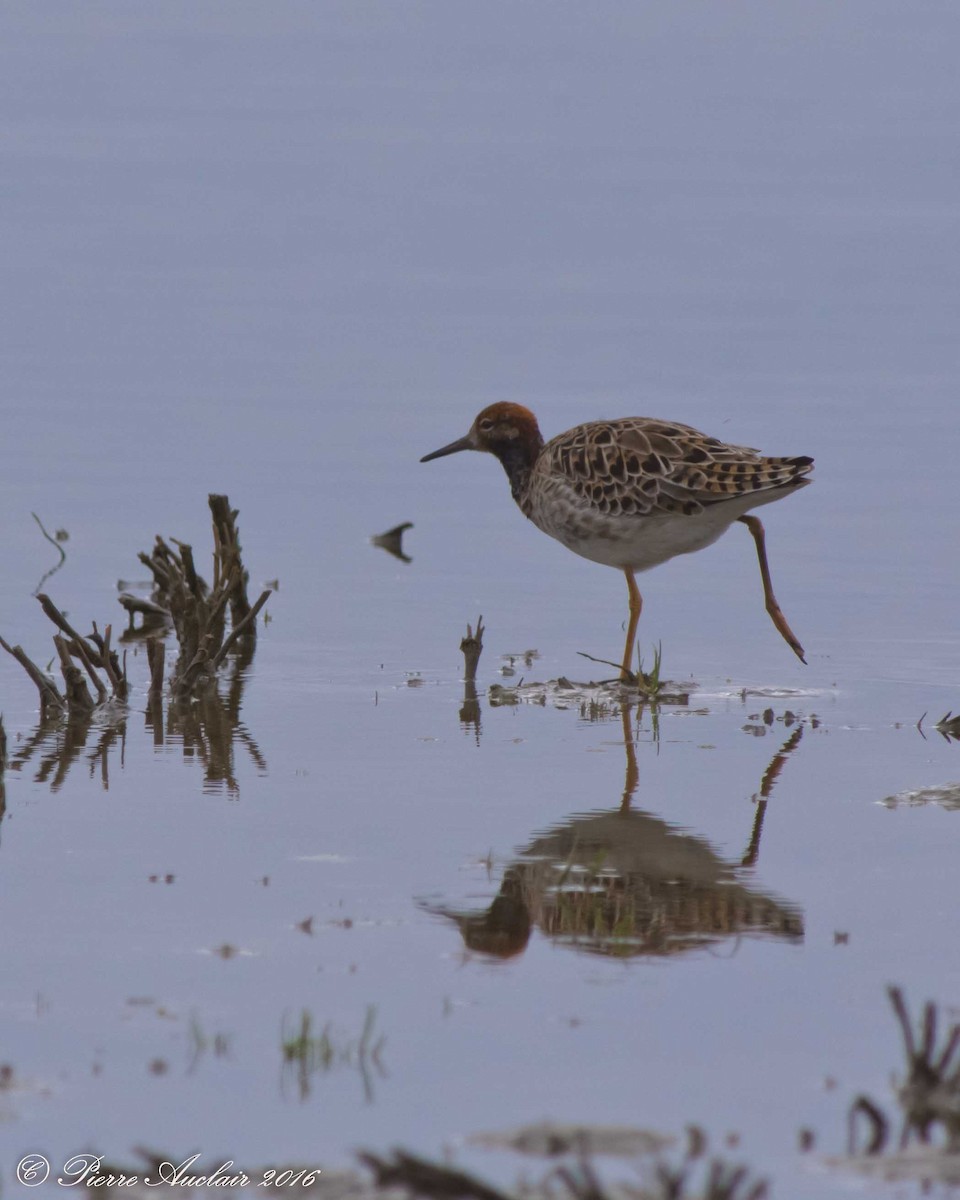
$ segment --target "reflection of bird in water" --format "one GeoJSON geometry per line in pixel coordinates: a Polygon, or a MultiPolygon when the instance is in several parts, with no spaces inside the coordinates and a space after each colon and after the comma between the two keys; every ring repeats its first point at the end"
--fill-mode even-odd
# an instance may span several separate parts
{"type": "Polygon", "coordinates": [[[395,557],[406,563],[412,562],[412,558],[403,551],[402,542],[403,534],[409,529],[413,528],[412,522],[404,522],[379,535],[373,536],[370,540],[373,545],[383,549],[395,557]]]}
{"type": "Polygon", "coordinates": [[[805,657],[774,596],[766,558],[764,529],[758,518],[745,514],[805,485],[814,460],[808,457],[765,457],[750,448],[728,445],[682,424],[645,418],[594,421],[574,428],[544,444],[534,413],[515,403],[497,403],[480,412],[467,435],[423,457],[422,462],[464,450],[488,451],[497,457],[506,471],[516,503],[536,526],[582,557],[622,570],[628,583],[630,616],[620,677],[628,681],[642,599],[634,575],[677,556],[712,545],[735,520],[746,524],[756,544],[767,610],[779,632],[803,662],[805,657]]]}
{"type": "Polygon", "coordinates": [[[467,948],[503,959],[524,951],[534,926],[561,944],[610,957],[661,957],[703,948],[729,937],[764,936],[794,942],[805,935],[801,909],[755,887],[748,871],[757,858],[766,800],[787,756],[800,742],[803,725],[797,727],[768,765],[759,791],[758,806],[748,850],[739,862],[722,858],[704,839],[672,825],[653,814],[630,807],[638,776],[627,707],[623,711],[627,753],[626,784],[620,809],[574,816],[534,839],[505,870],[499,893],[485,912],[460,912],[431,905],[430,911],[457,921],[467,948]]]}

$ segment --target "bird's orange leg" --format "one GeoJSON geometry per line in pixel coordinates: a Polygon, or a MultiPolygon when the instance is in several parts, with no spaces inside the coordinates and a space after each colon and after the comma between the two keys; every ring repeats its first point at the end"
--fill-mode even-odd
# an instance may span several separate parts
{"type": "Polygon", "coordinates": [[[637,628],[642,608],[642,598],[632,571],[624,569],[624,573],[626,578],[629,595],[629,618],[624,653],[621,668],[621,682],[633,682],[635,677],[631,667],[634,650],[637,628]]]}
{"type": "Polygon", "coordinates": [[[766,555],[764,526],[757,517],[746,515],[737,519],[746,525],[752,536],[756,546],[764,593],[766,609],[778,631],[800,660],[806,664],[803,648],[788,624],[774,594],[766,555]]]}

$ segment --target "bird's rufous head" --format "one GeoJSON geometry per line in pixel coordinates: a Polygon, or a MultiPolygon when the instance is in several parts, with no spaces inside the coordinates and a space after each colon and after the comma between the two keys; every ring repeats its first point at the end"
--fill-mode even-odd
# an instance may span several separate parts
{"type": "Polygon", "coordinates": [[[463,437],[423,457],[420,461],[424,462],[464,450],[474,450],[492,453],[502,460],[506,457],[534,459],[544,443],[536,419],[531,411],[521,405],[509,402],[497,402],[482,410],[475,419],[468,433],[463,437]]]}

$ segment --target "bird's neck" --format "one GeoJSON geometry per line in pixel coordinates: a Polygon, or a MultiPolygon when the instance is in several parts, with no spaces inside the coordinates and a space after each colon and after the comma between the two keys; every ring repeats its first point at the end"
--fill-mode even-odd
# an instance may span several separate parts
{"type": "Polygon", "coordinates": [[[522,508],[529,485],[534,465],[544,444],[539,432],[535,439],[524,440],[518,439],[497,448],[497,455],[507,475],[515,502],[522,508]]]}

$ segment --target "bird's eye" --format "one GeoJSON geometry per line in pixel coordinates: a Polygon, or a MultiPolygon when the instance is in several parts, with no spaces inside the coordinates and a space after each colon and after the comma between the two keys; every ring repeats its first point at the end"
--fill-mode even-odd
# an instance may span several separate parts
{"type": "Polygon", "coordinates": [[[483,433],[491,433],[494,427],[494,423],[490,418],[485,418],[479,422],[479,430],[483,433]]]}

